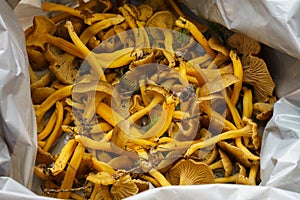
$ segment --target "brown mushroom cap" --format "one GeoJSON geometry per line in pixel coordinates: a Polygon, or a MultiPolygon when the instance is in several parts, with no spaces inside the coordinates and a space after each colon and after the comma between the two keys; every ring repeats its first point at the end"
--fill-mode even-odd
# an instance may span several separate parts
{"type": "Polygon", "coordinates": [[[222,163],[225,173],[224,176],[227,177],[231,175],[233,169],[231,161],[224,151],[223,151],[220,149],[218,149],[218,150],[222,163]]]}
{"type": "Polygon", "coordinates": [[[152,16],[153,12],[153,11],[152,7],[146,4],[141,4],[138,8],[140,15],[139,13],[138,20],[145,22],[152,16]]]}
{"type": "Polygon", "coordinates": [[[79,64],[76,58],[70,54],[64,53],[58,48],[52,45],[47,45],[46,48],[45,56],[46,60],[50,63],[49,69],[59,81],[65,84],[73,84],[78,72],[78,68],[79,64]]]}
{"type": "MultiPolygon", "coordinates": [[[[147,21],[146,26],[149,27],[157,27],[165,29],[172,29],[172,28],[174,25],[174,18],[173,14],[169,11],[163,10],[165,11],[161,11],[157,12],[151,16],[151,18],[147,21]]],[[[160,31],[156,29],[151,29],[151,33],[155,40],[163,39],[163,34],[161,33],[157,33],[160,31]]]]}
{"type": "Polygon", "coordinates": [[[244,69],[243,83],[249,84],[253,86],[254,90],[254,98],[256,101],[265,102],[269,100],[273,95],[274,87],[275,89],[275,84],[269,72],[266,64],[263,59],[253,56],[249,55],[249,62],[243,62],[243,71],[244,69]]]}
{"type": "Polygon", "coordinates": [[[244,166],[249,167],[251,166],[251,162],[250,162],[245,154],[242,150],[237,147],[230,144],[224,141],[220,141],[222,142],[218,142],[218,146],[223,150],[233,156],[236,160],[244,165],[244,166]]]}
{"type": "Polygon", "coordinates": [[[131,196],[138,193],[139,189],[135,183],[131,178],[129,174],[124,174],[117,180],[115,182],[112,186],[110,192],[113,200],[117,200],[126,198],[127,197],[131,196]]]}
{"type": "Polygon", "coordinates": [[[205,184],[214,183],[214,177],[213,172],[212,172],[207,164],[201,162],[197,162],[191,159],[187,160],[183,159],[179,161],[168,171],[166,176],[172,185],[188,185],[205,184]]]}
{"type": "Polygon", "coordinates": [[[261,102],[257,102],[253,104],[254,113],[256,114],[256,118],[259,120],[268,120],[272,117],[273,113],[273,104],[261,102]]]}
{"type": "Polygon", "coordinates": [[[261,49],[259,42],[241,33],[234,33],[227,41],[228,44],[233,48],[237,49],[239,53],[241,53],[247,55],[256,55],[260,53],[261,49]]]}

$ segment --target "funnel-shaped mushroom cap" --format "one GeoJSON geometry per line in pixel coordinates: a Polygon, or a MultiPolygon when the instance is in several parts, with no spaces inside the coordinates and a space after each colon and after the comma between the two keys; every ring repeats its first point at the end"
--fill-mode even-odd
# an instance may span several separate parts
{"type": "Polygon", "coordinates": [[[191,159],[187,160],[183,159],[179,161],[168,171],[167,176],[167,178],[173,186],[174,185],[188,185],[205,184],[214,183],[214,177],[213,172],[212,172],[207,164],[201,162],[197,162],[191,159]]]}
{"type": "Polygon", "coordinates": [[[153,10],[152,7],[146,4],[143,4],[138,7],[138,8],[140,15],[138,16],[138,20],[146,22],[152,15],[153,14],[153,10]]]}
{"type": "Polygon", "coordinates": [[[56,26],[55,23],[48,18],[44,16],[35,16],[33,19],[33,29],[26,39],[26,45],[28,46],[32,46],[37,47],[43,50],[44,51],[45,50],[44,46],[45,42],[43,35],[44,34],[48,34],[52,35],[54,34],[56,30],[56,26]]]}
{"type": "Polygon", "coordinates": [[[261,49],[259,42],[241,33],[235,33],[228,39],[227,43],[232,47],[238,50],[239,53],[241,53],[245,55],[256,55],[260,53],[261,49]]]}
{"type": "Polygon", "coordinates": [[[137,186],[131,178],[129,174],[124,174],[117,180],[115,182],[112,186],[110,192],[113,200],[120,200],[138,193],[138,189],[139,190],[137,186]]]}
{"type": "MultiPolygon", "coordinates": [[[[172,29],[172,28],[174,24],[174,19],[173,14],[169,11],[159,11],[152,15],[150,19],[147,21],[146,26],[149,27],[156,27],[166,29],[172,29]]],[[[151,29],[151,33],[155,40],[162,39],[164,38],[163,32],[153,29],[151,29]]]]}
{"type": "Polygon", "coordinates": [[[254,89],[254,96],[255,100],[262,102],[266,102],[267,101],[273,96],[273,92],[275,87],[275,84],[269,72],[266,64],[263,59],[253,56],[249,56],[249,62],[243,62],[244,73],[243,80],[244,83],[252,85],[254,89]]]}

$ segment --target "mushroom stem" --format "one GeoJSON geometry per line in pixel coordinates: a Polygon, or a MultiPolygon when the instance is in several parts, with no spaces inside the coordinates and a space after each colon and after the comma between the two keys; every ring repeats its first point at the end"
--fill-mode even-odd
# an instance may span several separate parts
{"type": "Polygon", "coordinates": [[[181,28],[187,29],[192,34],[196,41],[200,43],[200,44],[209,55],[213,58],[216,56],[215,52],[212,50],[208,44],[208,42],[201,32],[198,29],[193,23],[187,20],[182,17],[178,17],[180,18],[175,21],[175,25],[181,28]]]}
{"type": "Polygon", "coordinates": [[[94,22],[106,19],[107,18],[113,17],[117,16],[117,14],[107,13],[96,13],[90,14],[92,13],[86,13],[83,11],[78,10],[77,8],[73,8],[60,4],[46,2],[42,4],[42,10],[45,11],[51,12],[55,11],[64,12],[69,14],[80,18],[83,19],[86,24],[90,25],[94,22]]]}
{"type": "Polygon", "coordinates": [[[52,45],[56,46],[66,52],[74,56],[82,59],[84,58],[80,52],[80,51],[76,46],[69,42],[61,38],[53,36],[49,34],[45,34],[45,39],[46,43],[48,43],[52,45]]]}
{"type": "Polygon", "coordinates": [[[163,108],[162,113],[159,119],[142,137],[145,138],[157,138],[161,137],[168,128],[172,122],[173,114],[175,110],[177,103],[171,103],[169,104],[165,102],[163,104],[163,108]]]}
{"type": "Polygon", "coordinates": [[[223,165],[221,160],[218,160],[218,161],[214,163],[209,165],[209,167],[211,170],[220,169],[218,168],[223,168],[223,165]]]}
{"type": "Polygon", "coordinates": [[[70,96],[72,93],[73,85],[67,85],[69,86],[65,86],[60,89],[57,90],[46,99],[42,104],[38,105],[36,110],[35,110],[37,121],[41,120],[46,112],[58,101],[61,100],[66,97],[70,96]]]}
{"type": "MultiPolygon", "coordinates": [[[[124,121],[124,119],[120,114],[115,111],[109,106],[106,104],[102,102],[100,102],[97,107],[96,109],[96,113],[101,117],[107,122],[113,126],[114,127],[115,127],[122,121],[124,121]]],[[[130,130],[132,135],[138,136],[142,136],[142,133],[137,129],[133,127],[130,130]]]]}
{"type": "Polygon", "coordinates": [[[185,155],[185,157],[189,157],[191,155],[198,149],[210,146],[211,145],[215,144],[223,140],[231,139],[244,136],[249,137],[251,137],[252,133],[252,129],[251,125],[247,125],[241,129],[236,130],[232,130],[225,132],[222,133],[218,135],[208,139],[204,141],[201,141],[190,146],[185,155]]]}
{"type": "Polygon", "coordinates": [[[149,172],[150,175],[158,181],[160,185],[164,187],[165,186],[171,186],[170,182],[158,171],[156,169],[152,168],[149,172]]]}
{"type": "Polygon", "coordinates": [[[48,137],[52,130],[57,120],[57,113],[58,112],[54,111],[51,116],[50,119],[49,119],[47,124],[43,130],[39,133],[38,133],[37,137],[38,141],[40,141],[46,138],[47,137],[48,137]]]}
{"type": "MultiPolygon", "coordinates": [[[[78,143],[76,148],[75,148],[74,152],[67,169],[61,185],[61,189],[67,189],[72,188],[73,182],[77,171],[79,167],[84,154],[85,148],[82,144],[78,143]]],[[[69,192],[59,192],[57,197],[60,198],[64,199],[68,199],[71,193],[69,192]]]]}
{"type": "Polygon", "coordinates": [[[111,174],[114,174],[115,172],[115,171],[111,166],[104,162],[98,160],[97,158],[93,156],[92,159],[92,167],[98,171],[101,172],[107,172],[111,174]]]}
{"type": "Polygon", "coordinates": [[[65,25],[65,26],[68,30],[70,36],[72,40],[75,44],[80,50],[84,57],[90,64],[92,68],[92,70],[95,74],[96,78],[100,79],[105,81],[106,79],[104,75],[104,73],[101,66],[98,63],[96,59],[93,55],[89,55],[91,54],[91,51],[85,46],[77,35],[75,31],[71,21],[67,21],[65,25]]]}
{"type": "MultiPolygon", "coordinates": [[[[226,93],[225,98],[226,102],[228,106],[232,116],[237,128],[240,129],[243,127],[243,123],[238,112],[236,108],[232,103],[227,94],[226,93]]],[[[235,138],[236,146],[239,148],[247,155],[248,159],[253,160],[259,160],[259,157],[255,155],[251,152],[248,149],[242,142],[242,138],[241,137],[237,137],[235,138]]],[[[251,134],[250,138],[252,136],[251,134]]]]}
{"type": "Polygon", "coordinates": [[[51,147],[54,143],[59,137],[61,133],[61,126],[63,122],[63,120],[64,112],[62,103],[59,101],[56,102],[56,107],[57,117],[55,125],[53,130],[46,142],[45,146],[43,148],[44,151],[49,151],[51,147]]]}
{"type": "Polygon", "coordinates": [[[249,181],[251,185],[256,185],[256,178],[259,168],[259,163],[261,162],[257,161],[253,161],[253,163],[250,169],[249,176],[249,181]]]}
{"type": "Polygon", "coordinates": [[[161,185],[157,180],[150,176],[143,174],[139,174],[138,177],[144,180],[149,182],[155,187],[161,187],[161,185]]]}
{"type": "Polygon", "coordinates": [[[245,87],[243,89],[244,93],[243,100],[243,113],[242,117],[245,117],[250,119],[252,116],[253,109],[252,94],[252,90],[245,87]]]}
{"type": "Polygon", "coordinates": [[[124,21],[124,17],[123,17],[120,15],[115,16],[117,17],[107,18],[101,21],[94,24],[93,24],[87,28],[81,33],[80,38],[83,44],[87,44],[87,43],[90,39],[93,36],[100,32],[100,31],[105,29],[113,25],[116,25],[124,21]]]}
{"type": "Polygon", "coordinates": [[[129,117],[129,120],[130,124],[133,123],[139,119],[146,114],[153,108],[158,104],[165,98],[159,95],[158,95],[154,97],[149,104],[150,105],[148,105],[141,110],[133,114],[129,117]]]}
{"type": "Polygon", "coordinates": [[[72,22],[68,21],[67,21],[65,26],[67,27],[70,36],[75,45],[79,48],[82,54],[87,61],[88,61],[92,68],[92,71],[97,79],[99,79],[106,80],[102,67],[107,68],[115,68],[129,64],[132,60],[136,59],[130,55],[133,48],[127,48],[119,50],[116,51],[111,53],[107,53],[95,54],[96,53],[90,51],[82,42],[76,33],[73,27],[72,22]]]}
{"type": "Polygon", "coordinates": [[[243,69],[241,61],[237,54],[238,53],[234,50],[231,50],[229,54],[230,57],[232,61],[233,67],[234,75],[238,77],[239,81],[234,84],[233,90],[231,98],[232,104],[235,106],[237,104],[239,97],[240,92],[242,87],[243,77],[243,69]]]}
{"type": "Polygon", "coordinates": [[[76,135],[75,138],[76,141],[81,143],[87,148],[98,150],[102,150],[103,151],[115,153],[121,155],[126,155],[131,158],[136,158],[136,154],[125,151],[121,149],[116,148],[112,148],[112,143],[103,141],[96,141],[85,136],[80,135],[76,135]]]}
{"type": "Polygon", "coordinates": [[[53,167],[50,168],[51,174],[55,176],[56,175],[63,171],[72,155],[76,147],[77,143],[75,140],[76,139],[70,139],[64,146],[61,151],[59,155],[55,161],[53,167]]]}
{"type": "Polygon", "coordinates": [[[239,174],[234,174],[234,175],[227,177],[225,177],[215,178],[215,183],[235,183],[237,181],[239,174]]]}

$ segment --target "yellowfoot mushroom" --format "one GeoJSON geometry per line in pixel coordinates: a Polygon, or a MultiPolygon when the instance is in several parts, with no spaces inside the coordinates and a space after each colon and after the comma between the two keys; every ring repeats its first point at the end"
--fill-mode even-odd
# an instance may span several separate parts
{"type": "Polygon", "coordinates": [[[168,179],[172,185],[188,185],[207,184],[214,183],[214,177],[213,173],[207,164],[201,162],[197,162],[191,159],[187,160],[183,159],[179,161],[166,173],[167,180],[168,179]]]}
{"type": "Polygon", "coordinates": [[[253,56],[249,55],[249,62],[243,63],[244,74],[243,79],[243,83],[245,83],[253,86],[254,92],[254,100],[257,101],[261,102],[265,102],[272,98],[275,85],[269,72],[266,64],[264,60],[260,58],[253,56]]]}
{"type": "Polygon", "coordinates": [[[254,103],[253,107],[256,119],[261,120],[268,120],[272,117],[273,113],[273,104],[269,103],[259,102],[255,102],[257,103],[254,103]]]}
{"type": "Polygon", "coordinates": [[[250,185],[249,180],[246,176],[247,176],[247,173],[245,167],[239,163],[236,163],[236,171],[237,171],[234,175],[227,177],[215,178],[215,183],[232,183],[243,184],[250,185]]]}
{"type": "Polygon", "coordinates": [[[230,158],[226,155],[225,151],[224,153],[221,149],[218,149],[219,154],[220,156],[220,160],[216,161],[216,162],[209,165],[210,169],[213,170],[223,168],[224,170],[224,176],[227,177],[231,175],[233,169],[232,164],[230,158]]]}

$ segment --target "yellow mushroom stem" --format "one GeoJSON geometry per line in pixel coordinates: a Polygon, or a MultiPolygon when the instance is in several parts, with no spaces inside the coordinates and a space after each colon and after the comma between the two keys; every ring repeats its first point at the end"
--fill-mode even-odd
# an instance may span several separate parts
{"type": "Polygon", "coordinates": [[[243,113],[242,117],[245,117],[250,119],[252,117],[253,107],[253,103],[252,98],[253,100],[252,91],[252,90],[245,87],[243,89],[244,93],[243,98],[243,113]]]}
{"type": "MultiPolygon", "coordinates": [[[[242,116],[243,118],[245,117],[249,119],[251,119],[253,111],[253,100],[252,90],[247,88],[248,87],[244,87],[242,88],[244,92],[243,99],[243,103],[242,101],[243,107],[243,112],[242,116]]],[[[250,139],[246,137],[243,137],[245,146],[248,146],[250,139]]]]}
{"type": "Polygon", "coordinates": [[[253,161],[251,168],[250,166],[249,177],[249,181],[251,185],[256,185],[256,179],[259,169],[260,162],[258,161],[253,161]]]}
{"type": "MultiPolygon", "coordinates": [[[[72,157],[68,166],[64,177],[61,185],[60,189],[68,189],[72,188],[75,176],[77,171],[79,167],[85,151],[85,147],[82,144],[78,143],[75,149],[72,157]]],[[[59,192],[57,197],[63,199],[67,199],[69,198],[71,193],[69,192],[59,192]]]]}
{"type": "MultiPolygon", "coordinates": [[[[225,98],[226,102],[228,107],[230,111],[237,128],[240,129],[243,127],[243,123],[237,110],[237,109],[233,104],[229,98],[227,94],[226,93],[225,98]]],[[[255,155],[251,152],[249,150],[242,142],[242,137],[236,137],[235,140],[236,146],[242,150],[248,158],[248,159],[253,160],[257,160],[261,159],[259,157],[255,155]]],[[[250,138],[252,136],[251,134],[250,138]]]]}
{"type": "Polygon", "coordinates": [[[99,161],[94,155],[92,158],[92,167],[98,171],[101,172],[107,172],[111,174],[114,174],[115,172],[115,171],[110,165],[105,162],[99,161]]]}
{"type": "Polygon", "coordinates": [[[63,122],[63,118],[64,114],[63,104],[59,101],[57,101],[56,104],[57,119],[54,127],[51,134],[50,135],[46,142],[45,146],[43,148],[44,151],[49,151],[52,146],[59,137],[61,132],[61,126],[63,122]]]}
{"type": "Polygon", "coordinates": [[[218,160],[218,161],[214,163],[209,165],[209,167],[211,170],[220,169],[218,168],[223,168],[223,165],[221,160],[218,160]]]}
{"type": "Polygon", "coordinates": [[[96,198],[96,196],[99,190],[100,186],[100,184],[94,184],[93,190],[90,197],[91,200],[95,200],[96,198]]]}
{"type": "Polygon", "coordinates": [[[36,114],[37,121],[41,120],[45,114],[56,102],[65,98],[71,95],[72,93],[73,85],[67,85],[69,86],[65,86],[60,89],[57,90],[53,93],[45,100],[44,100],[42,104],[38,105],[35,110],[35,114],[36,114]]]}
{"type": "Polygon", "coordinates": [[[92,139],[85,136],[80,135],[76,135],[75,138],[76,141],[81,143],[82,144],[87,148],[93,149],[96,150],[101,150],[107,152],[115,153],[121,155],[126,155],[131,158],[133,158],[133,159],[137,157],[136,154],[129,152],[126,151],[119,148],[112,148],[112,143],[104,141],[96,141],[92,139]]]}
{"type": "Polygon", "coordinates": [[[115,51],[111,53],[103,53],[97,54],[91,51],[85,46],[77,35],[73,27],[72,22],[68,21],[67,21],[65,25],[65,26],[68,30],[70,36],[75,45],[79,48],[81,52],[84,57],[92,67],[92,73],[95,77],[94,78],[103,80],[104,82],[106,79],[102,68],[115,68],[127,65],[128,64],[133,60],[135,59],[135,58],[131,56],[131,51],[132,53],[133,48],[127,48],[115,51]]]}
{"type": "Polygon", "coordinates": [[[139,174],[138,177],[144,180],[149,182],[155,187],[161,187],[161,185],[157,180],[150,176],[143,174],[139,174]]]}
{"type": "Polygon", "coordinates": [[[189,157],[191,155],[198,149],[204,148],[217,143],[223,140],[232,139],[239,137],[245,136],[246,137],[251,137],[252,133],[252,127],[249,125],[247,125],[241,129],[236,130],[232,130],[225,132],[222,133],[216,136],[210,138],[204,141],[201,141],[190,146],[185,155],[185,157],[189,157]]]}
{"type": "Polygon", "coordinates": [[[107,18],[88,27],[81,33],[80,37],[79,37],[83,44],[87,44],[87,43],[90,39],[90,38],[98,33],[102,30],[109,28],[111,26],[116,25],[124,21],[124,17],[123,17],[120,15],[115,16],[117,17],[107,18]]]}
{"type": "Polygon", "coordinates": [[[58,112],[54,111],[49,119],[47,124],[43,130],[39,133],[38,133],[37,137],[38,141],[40,141],[44,139],[49,136],[49,135],[53,129],[57,120],[57,113],[58,112]]]}
{"type": "Polygon", "coordinates": [[[157,96],[154,96],[150,103],[145,107],[141,110],[137,112],[136,112],[129,117],[129,121],[131,125],[133,123],[135,122],[146,114],[153,108],[157,105],[164,100],[164,97],[160,95],[155,95],[157,96]]]}
{"type": "MultiPolygon", "coordinates": [[[[107,122],[113,126],[114,127],[116,127],[119,122],[124,121],[124,119],[120,114],[115,111],[109,106],[103,102],[100,102],[97,107],[96,109],[96,113],[107,122]]],[[[138,136],[142,136],[142,133],[137,129],[133,127],[130,130],[133,135],[138,136]]]]}
{"type": "Polygon", "coordinates": [[[213,58],[216,56],[215,52],[212,50],[208,44],[208,42],[204,36],[193,23],[187,20],[182,17],[178,17],[180,18],[175,21],[175,25],[181,28],[187,29],[190,32],[197,42],[201,43],[200,44],[209,55],[213,58]]]}
{"type": "Polygon", "coordinates": [[[197,82],[199,87],[202,87],[206,82],[205,78],[203,77],[205,77],[201,67],[197,67],[192,64],[192,62],[187,62],[185,63],[186,67],[186,75],[191,75],[196,78],[197,82]]]}
{"type": "Polygon", "coordinates": [[[55,161],[53,167],[50,168],[51,174],[53,174],[55,176],[61,172],[63,171],[72,155],[74,150],[75,150],[77,143],[75,140],[76,139],[70,139],[63,147],[59,155],[55,161]]]}
{"type": "Polygon", "coordinates": [[[170,182],[158,171],[156,169],[152,168],[148,173],[159,182],[160,185],[164,187],[165,186],[171,186],[170,182]]]}
{"type": "Polygon", "coordinates": [[[238,77],[239,81],[235,83],[233,89],[231,98],[232,104],[235,106],[237,104],[239,97],[240,92],[242,87],[243,77],[243,69],[241,61],[237,54],[238,53],[234,50],[231,50],[229,54],[230,59],[231,58],[233,66],[233,69],[234,75],[238,77]]]}
{"type": "Polygon", "coordinates": [[[151,138],[153,139],[161,137],[168,129],[171,123],[173,118],[173,114],[175,110],[177,103],[177,102],[170,103],[164,102],[162,106],[162,112],[158,121],[145,133],[144,133],[142,137],[145,138],[151,138]]]}
{"type": "Polygon", "coordinates": [[[83,19],[86,24],[90,25],[94,22],[117,16],[117,14],[109,13],[89,13],[86,11],[81,11],[76,8],[72,8],[61,4],[52,3],[48,2],[46,2],[42,4],[42,10],[45,11],[51,12],[55,11],[64,12],[69,14],[83,19]]]}

